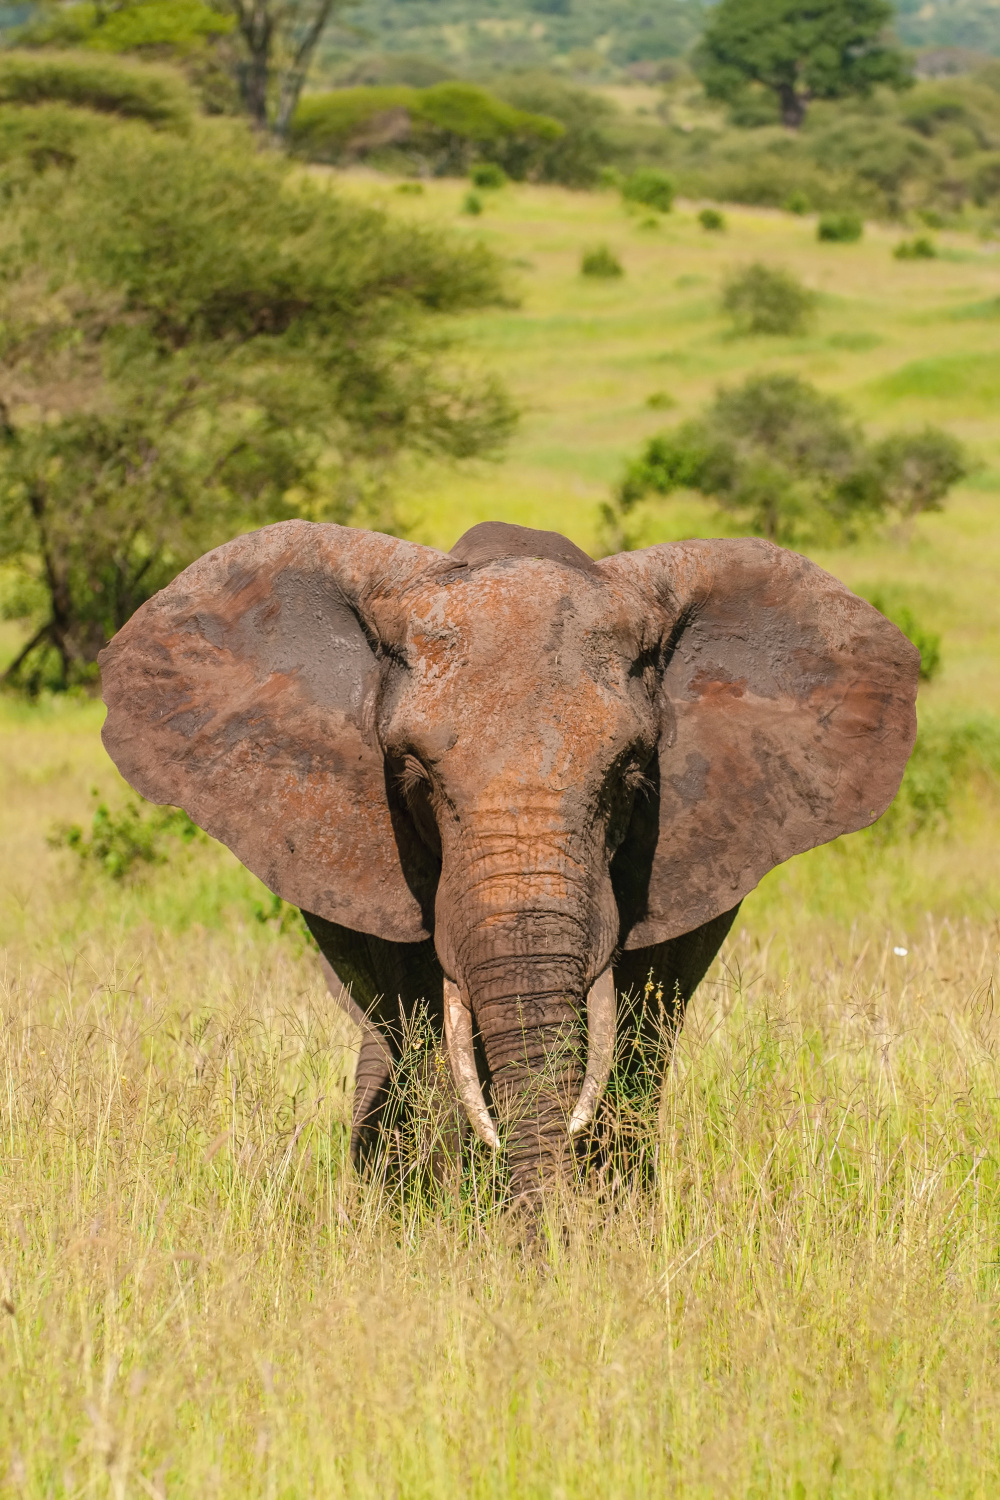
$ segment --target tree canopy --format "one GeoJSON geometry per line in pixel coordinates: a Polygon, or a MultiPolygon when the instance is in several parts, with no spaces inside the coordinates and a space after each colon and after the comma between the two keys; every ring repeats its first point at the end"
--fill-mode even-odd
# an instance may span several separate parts
{"type": "Polygon", "coordinates": [[[692,60],[709,96],[735,105],[754,84],[776,96],[784,125],[795,129],[802,123],[809,101],[869,93],[876,84],[903,86],[910,76],[903,55],[885,39],[894,12],[889,0],[765,0],[722,0],[713,8],[692,60]]]}
{"type": "Polygon", "coordinates": [[[935,428],[892,434],[872,446],[839,399],[825,395],[795,374],[774,373],[750,376],[741,386],[721,389],[704,414],[650,440],[628,468],[613,505],[604,513],[614,547],[628,544],[625,519],[646,494],[668,495],[683,488],[702,492],[749,531],[785,545],[854,540],[866,525],[894,510],[904,520],[923,510],[940,509],[948,489],[966,474],[966,462],[961,445],[952,435],[935,428]]]}
{"type": "MultiPolygon", "coordinates": [[[[11,154],[2,171],[10,199],[0,239],[0,556],[19,570],[35,603],[38,649],[54,647],[58,679],[86,678],[102,644],[140,603],[201,551],[241,529],[294,515],[345,521],[363,516],[392,527],[384,500],[386,475],[402,453],[466,456],[495,449],[510,427],[512,411],[499,386],[460,367],[433,316],[503,298],[498,266],[487,252],[402,223],[303,180],[276,155],[255,153],[243,129],[220,121],[186,136],[115,120],[79,134],[73,159],[45,155],[45,110],[32,112],[35,171],[11,154]]],[[[57,109],[51,121],[58,135],[66,111],[57,109]]]]}

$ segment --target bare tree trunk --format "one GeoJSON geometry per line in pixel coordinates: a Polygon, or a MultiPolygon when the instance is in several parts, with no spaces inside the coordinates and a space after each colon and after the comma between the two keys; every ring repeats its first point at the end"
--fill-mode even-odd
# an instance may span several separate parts
{"type": "Polygon", "coordinates": [[[274,18],[267,0],[232,0],[239,30],[249,56],[241,77],[241,91],[250,116],[259,129],[266,130],[268,126],[268,83],[274,37],[274,18]]]}
{"type": "Polygon", "coordinates": [[[292,63],[282,81],[274,130],[277,139],[285,140],[316,48],[321,38],[334,8],[335,0],[318,0],[315,14],[296,50],[292,63]]]}
{"type": "Polygon", "coordinates": [[[780,86],[778,91],[782,122],[787,128],[795,130],[799,129],[803,123],[806,111],[806,99],[790,84],[785,84],[780,86]]]}

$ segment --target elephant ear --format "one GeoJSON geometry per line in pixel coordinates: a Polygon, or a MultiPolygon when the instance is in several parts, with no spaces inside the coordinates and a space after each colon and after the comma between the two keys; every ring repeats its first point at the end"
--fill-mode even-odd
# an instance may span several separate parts
{"type": "Polygon", "coordinates": [[[339,924],[401,942],[428,937],[434,879],[405,820],[396,817],[381,750],[364,728],[365,698],[377,685],[376,657],[363,624],[381,596],[387,600],[442,555],[380,534],[291,520],[239,538],[203,556],[133,615],[100,656],[107,717],[102,737],[109,754],[132,787],[153,802],[178,805],[284,899],[339,924]]]}
{"type": "Polygon", "coordinates": [[[871,824],[892,802],[914,742],[919,652],[881,614],[807,559],[760,540],[744,539],[662,545],[605,560],[601,570],[640,589],[641,604],[667,648],[662,686],[658,825],[631,833],[627,948],[642,947],[686,933],[735,906],[773,866],[816,845],[871,824]]]}

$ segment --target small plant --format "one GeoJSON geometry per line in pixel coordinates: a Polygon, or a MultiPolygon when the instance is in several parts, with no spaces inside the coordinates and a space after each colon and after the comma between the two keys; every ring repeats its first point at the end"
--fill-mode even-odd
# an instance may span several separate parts
{"type": "Polygon", "coordinates": [[[624,273],[624,269],[620,261],[606,245],[600,245],[582,253],[580,273],[589,277],[609,279],[621,277],[624,273]]]}
{"type": "Polygon", "coordinates": [[[673,181],[667,174],[656,168],[647,167],[637,169],[627,178],[622,186],[622,195],[627,203],[637,203],[664,213],[671,211],[675,191],[673,181]]]}
{"type": "Polygon", "coordinates": [[[414,181],[405,181],[398,184],[395,189],[397,194],[406,195],[423,195],[425,190],[422,183],[414,181]]]}
{"type": "Polygon", "coordinates": [[[864,227],[863,220],[860,215],[850,211],[836,213],[821,214],[817,227],[817,239],[824,242],[853,243],[858,241],[862,238],[864,227]]]}
{"type": "Polygon", "coordinates": [[[917,236],[910,240],[903,240],[894,248],[893,253],[894,258],[901,260],[933,259],[937,257],[937,251],[934,241],[928,236],[917,236]]]}
{"type": "Polygon", "coordinates": [[[723,232],[726,228],[726,220],[722,212],[712,207],[706,207],[699,212],[698,221],[704,230],[710,232],[723,232]]]}
{"type": "Polygon", "coordinates": [[[785,200],[783,206],[786,211],[799,217],[809,213],[811,206],[808,196],[802,190],[794,190],[785,200]]]}
{"type": "Polygon", "coordinates": [[[483,204],[482,200],[476,192],[471,191],[466,194],[461,206],[461,211],[467,215],[477,216],[483,213],[483,204]]]}
{"type": "Polygon", "coordinates": [[[931,681],[939,670],[941,663],[941,637],[920,624],[904,592],[893,584],[858,589],[858,593],[865,598],[903,633],[918,650],[920,654],[919,677],[924,681],[931,681]]]}
{"type": "Polygon", "coordinates": [[[163,864],[167,857],[160,845],[165,837],[179,838],[184,844],[205,837],[184,811],[178,808],[155,806],[133,798],[116,811],[111,811],[105,802],[100,800],[97,788],[92,788],[91,795],[96,801],[88,836],[81,825],[74,824],[54,829],[47,839],[51,847],[66,847],[73,851],[83,863],[96,866],[103,874],[120,881],[139,863],[163,864]]]}
{"type": "Polygon", "coordinates": [[[481,162],[475,164],[470,171],[470,179],[474,187],[481,190],[498,190],[504,187],[508,181],[508,176],[499,164],[492,162],[481,162]]]}
{"type": "Polygon", "coordinates": [[[651,393],[646,400],[646,406],[655,410],[665,410],[675,408],[677,404],[676,400],[670,393],[661,390],[651,393]]]}
{"type": "Polygon", "coordinates": [[[788,336],[804,332],[815,309],[816,295],[789,272],[756,261],[733,272],[725,283],[722,300],[724,309],[732,319],[736,333],[743,335],[767,334],[788,336]]]}

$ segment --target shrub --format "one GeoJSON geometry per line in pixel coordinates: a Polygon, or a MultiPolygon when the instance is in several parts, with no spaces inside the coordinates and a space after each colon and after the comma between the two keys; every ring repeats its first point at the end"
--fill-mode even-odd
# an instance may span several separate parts
{"type": "Polygon", "coordinates": [[[931,681],[939,670],[941,663],[941,636],[921,626],[905,593],[896,586],[889,584],[855,590],[865,598],[900,630],[920,652],[920,678],[925,681],[931,681]]]}
{"type": "MultiPolygon", "coordinates": [[[[575,87],[548,73],[529,73],[495,81],[493,86],[500,97],[520,110],[555,119],[563,128],[559,138],[530,140],[522,137],[495,144],[489,148],[490,158],[498,161],[513,179],[559,183],[574,188],[591,188],[599,184],[615,151],[606,129],[618,113],[612,103],[589,90],[575,87]]],[[[621,174],[611,167],[616,181],[607,185],[620,186],[621,174]]]]}
{"type": "Polygon", "coordinates": [[[206,837],[180,808],[154,806],[139,798],[131,799],[115,812],[111,812],[94,787],[92,797],[97,800],[88,835],[80,825],[74,824],[55,828],[47,839],[51,847],[66,847],[73,851],[84,864],[95,866],[99,871],[115,880],[122,880],[138,864],[163,864],[167,857],[162,847],[164,838],[175,838],[187,843],[206,837]]]}
{"type": "Polygon", "coordinates": [[[722,301],[724,309],[732,319],[736,332],[742,335],[768,334],[789,336],[802,332],[808,325],[816,304],[816,296],[790,272],[757,261],[734,271],[725,282],[722,301]]]}
{"type": "Polygon", "coordinates": [[[600,245],[582,253],[580,272],[587,277],[610,279],[620,277],[624,274],[624,269],[620,261],[606,245],[600,245]]]}
{"type": "Polygon", "coordinates": [[[903,240],[893,249],[893,257],[900,260],[927,259],[937,258],[937,251],[934,242],[927,236],[918,236],[911,240],[903,240]]]}
{"type": "Polygon", "coordinates": [[[794,190],[785,200],[782,206],[788,212],[797,216],[802,216],[808,213],[812,205],[807,194],[800,190],[794,190]]]}
{"type": "Polygon", "coordinates": [[[929,425],[917,432],[892,434],[877,444],[873,451],[875,466],[888,504],[906,519],[925,511],[939,511],[950,488],[967,475],[968,463],[963,446],[952,434],[929,425]]]}
{"type": "Polygon", "coordinates": [[[316,161],[335,161],[345,155],[362,155],[389,145],[402,146],[430,163],[437,172],[465,175],[474,156],[490,156],[519,142],[530,144],[558,140],[564,129],[556,119],[519,110],[480,87],[450,80],[421,89],[402,86],[345,89],[305,97],[297,107],[288,135],[294,152],[316,161]]]}
{"type": "Polygon", "coordinates": [[[137,119],[158,128],[187,129],[193,112],[193,98],[179,77],[171,70],[85,54],[9,52],[0,53],[0,104],[37,105],[56,102],[137,119]]]}
{"type": "Polygon", "coordinates": [[[483,202],[477,193],[470,191],[465,196],[461,205],[461,212],[469,215],[476,216],[481,215],[483,211],[483,202]]]}
{"type": "Polygon", "coordinates": [[[112,8],[89,3],[75,3],[65,6],[39,8],[42,18],[18,32],[18,42],[32,46],[79,46],[98,51],[117,53],[155,49],[183,56],[204,48],[206,41],[232,32],[236,19],[198,0],[142,0],[112,8]]]}
{"type": "Polygon", "coordinates": [[[715,208],[707,207],[700,211],[698,218],[700,224],[703,229],[710,232],[723,232],[727,226],[724,214],[715,208]]]}
{"type": "Polygon", "coordinates": [[[644,167],[636,170],[626,179],[622,187],[622,194],[626,202],[634,202],[664,213],[671,211],[675,191],[672,179],[661,170],[651,167],[644,167]]]}
{"type": "Polygon", "coordinates": [[[859,241],[863,234],[864,223],[860,215],[852,212],[822,214],[817,225],[817,237],[820,241],[844,243],[851,243],[859,241]]]}
{"type": "Polygon", "coordinates": [[[487,161],[474,164],[470,172],[470,179],[474,187],[483,190],[498,190],[504,187],[508,180],[507,175],[499,164],[487,161]]]}

